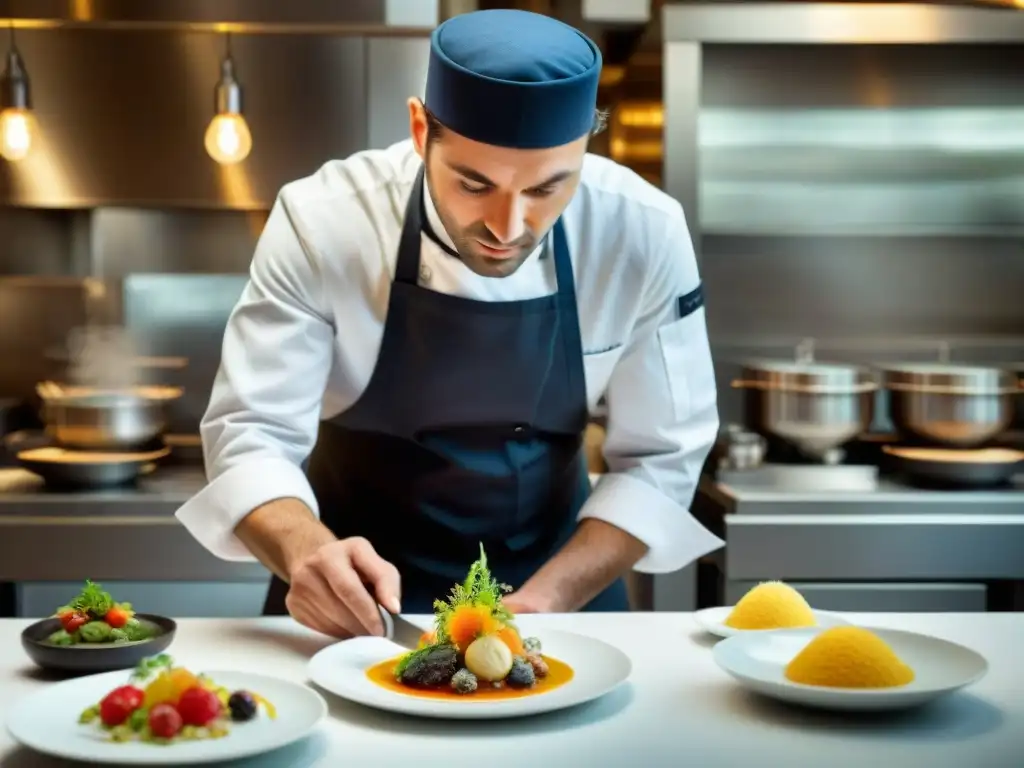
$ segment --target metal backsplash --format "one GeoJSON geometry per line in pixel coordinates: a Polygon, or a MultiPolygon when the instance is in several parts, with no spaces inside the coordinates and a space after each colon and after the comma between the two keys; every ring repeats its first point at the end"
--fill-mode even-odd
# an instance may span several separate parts
{"type": "Polygon", "coordinates": [[[251,156],[236,166],[219,166],[204,152],[203,135],[212,116],[214,87],[225,48],[224,36],[211,33],[91,29],[18,30],[17,43],[31,78],[39,132],[34,153],[19,163],[0,163],[0,204],[64,209],[122,205],[173,208],[270,209],[282,184],[315,171],[323,162],[372,146],[382,146],[407,133],[406,97],[420,95],[425,79],[427,39],[280,34],[232,35],[231,48],[244,93],[244,111],[255,141],[251,156]]]}
{"type": "Polygon", "coordinates": [[[155,275],[134,275],[124,280],[124,324],[133,334],[142,354],[188,358],[188,365],[184,369],[151,372],[148,378],[151,382],[183,387],[185,395],[172,405],[168,432],[189,434],[197,432],[200,420],[207,406],[214,376],[220,360],[223,335],[228,316],[243,290],[248,275],[155,275]]]}

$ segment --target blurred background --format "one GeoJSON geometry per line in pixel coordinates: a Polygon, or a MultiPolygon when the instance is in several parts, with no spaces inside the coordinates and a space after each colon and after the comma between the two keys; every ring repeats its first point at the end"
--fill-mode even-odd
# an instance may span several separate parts
{"type": "MultiPolygon", "coordinates": [[[[423,90],[430,30],[446,17],[482,8],[516,7],[556,16],[591,34],[605,55],[599,106],[610,110],[610,126],[591,149],[631,167],[684,204],[705,283],[723,424],[721,440],[707,465],[693,510],[728,540],[726,550],[678,573],[633,580],[637,610],[687,610],[733,600],[759,579],[787,578],[819,608],[843,610],[1021,610],[1024,573],[1024,394],[1024,86],[1024,11],[1009,3],[671,3],[658,0],[345,0],[146,0],[0,0],[0,43],[5,53],[0,130],[0,405],[5,467],[0,472],[0,615],[46,615],[84,578],[98,579],[150,612],[182,616],[258,614],[268,576],[262,568],[214,560],[177,525],[172,512],[204,483],[197,427],[207,403],[226,320],[245,283],[252,252],[279,188],[329,160],[407,138],[406,98],[423,90]]],[[[588,438],[593,473],[600,474],[604,413],[596,412],[588,438]]]]}

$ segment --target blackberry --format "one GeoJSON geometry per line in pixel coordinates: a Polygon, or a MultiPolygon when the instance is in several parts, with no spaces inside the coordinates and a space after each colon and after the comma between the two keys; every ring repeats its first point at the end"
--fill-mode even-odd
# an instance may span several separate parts
{"type": "Polygon", "coordinates": [[[257,703],[250,693],[244,691],[238,691],[229,696],[228,705],[232,720],[240,722],[252,720],[256,716],[258,709],[257,703]]]}

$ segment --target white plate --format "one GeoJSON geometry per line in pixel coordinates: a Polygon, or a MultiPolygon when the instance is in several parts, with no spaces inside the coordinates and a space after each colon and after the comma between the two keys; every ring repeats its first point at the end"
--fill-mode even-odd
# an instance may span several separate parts
{"type": "Polygon", "coordinates": [[[277,708],[277,719],[271,720],[263,716],[246,723],[231,723],[231,734],[223,738],[183,742],[167,745],[135,742],[115,743],[106,740],[104,732],[96,723],[82,725],[77,722],[82,711],[96,704],[115,687],[126,684],[129,674],[122,671],[74,679],[51,685],[28,696],[16,704],[7,720],[7,728],[12,737],[26,747],[51,756],[104,764],[139,765],[179,765],[216,762],[257,755],[289,745],[309,734],[328,714],[324,698],[308,687],[277,678],[255,674],[221,671],[207,672],[214,681],[231,690],[247,689],[265,698],[277,708]]]}
{"type": "MultiPolygon", "coordinates": [[[[733,628],[724,624],[725,620],[733,610],[734,606],[722,606],[709,608],[698,611],[694,614],[694,619],[701,628],[710,633],[720,637],[731,637],[742,634],[772,632],[779,630],[742,630],[733,628]]],[[[817,627],[808,629],[824,629],[832,627],[849,625],[850,622],[838,614],[832,612],[817,610],[812,610],[814,615],[818,622],[817,627]]]]}
{"type": "Polygon", "coordinates": [[[309,678],[330,693],[366,706],[408,715],[436,718],[467,719],[485,719],[526,716],[559,710],[594,700],[610,692],[629,678],[632,666],[630,659],[621,650],[594,638],[561,631],[539,631],[535,634],[542,642],[542,653],[570,665],[574,672],[573,678],[562,686],[532,696],[495,700],[475,700],[471,697],[438,699],[405,694],[385,689],[370,680],[366,673],[371,666],[403,653],[401,648],[383,638],[359,637],[329,646],[316,654],[309,663],[309,678]]]}
{"type": "Polygon", "coordinates": [[[986,660],[977,652],[951,642],[930,636],[899,630],[868,628],[889,644],[893,650],[915,673],[915,680],[907,685],[889,689],[853,689],[810,686],[790,682],[784,676],[784,667],[822,630],[811,628],[744,634],[727,639],[714,646],[713,658],[721,668],[750,690],[782,701],[825,709],[863,711],[904,709],[924,704],[975,682],[984,676],[988,668],[986,660]]]}

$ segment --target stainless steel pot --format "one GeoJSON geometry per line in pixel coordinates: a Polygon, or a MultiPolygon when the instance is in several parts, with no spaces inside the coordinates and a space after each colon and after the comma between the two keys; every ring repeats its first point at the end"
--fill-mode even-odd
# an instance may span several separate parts
{"type": "Polygon", "coordinates": [[[873,420],[874,400],[878,385],[872,372],[857,366],[841,364],[762,361],[743,366],[741,378],[733,382],[732,386],[745,390],[745,412],[747,425],[756,431],[779,438],[793,445],[808,456],[822,458],[838,447],[864,432],[873,420]]]}
{"type": "Polygon", "coordinates": [[[1018,393],[1015,397],[1015,416],[1013,420],[1013,429],[1024,431],[1024,362],[1010,366],[1010,369],[1016,377],[1018,388],[1018,393]]]}
{"type": "Polygon", "coordinates": [[[42,416],[48,433],[63,447],[86,450],[121,450],[139,446],[159,436],[167,426],[166,404],[181,394],[178,389],[152,387],[125,391],[105,392],[82,388],[72,388],[48,391],[44,396],[42,416]]]}
{"type": "Polygon", "coordinates": [[[1014,417],[1015,402],[1020,396],[1016,377],[1009,371],[1000,368],[942,363],[914,363],[901,365],[890,365],[883,368],[883,385],[888,393],[888,410],[893,426],[906,437],[949,447],[968,448],[980,446],[1008,429],[1014,417]]]}

